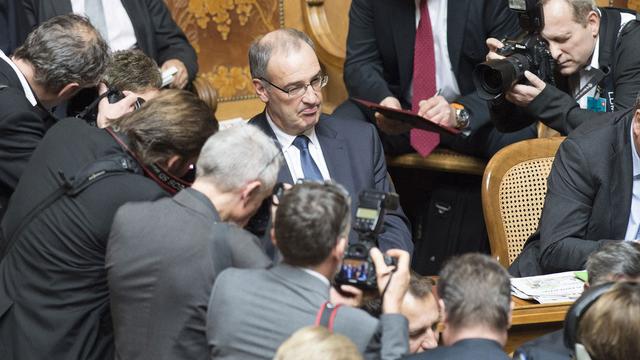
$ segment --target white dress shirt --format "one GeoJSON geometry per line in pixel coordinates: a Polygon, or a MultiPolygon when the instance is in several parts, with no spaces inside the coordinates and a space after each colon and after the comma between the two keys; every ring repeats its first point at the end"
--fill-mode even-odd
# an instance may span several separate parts
{"type": "Polygon", "coordinates": [[[25,96],[32,106],[36,106],[37,101],[33,92],[29,85],[27,80],[12,60],[6,56],[4,52],[0,49],[0,59],[8,63],[12,68],[16,74],[19,79],[25,94],[25,96]]]}
{"type": "Polygon", "coordinates": [[[631,138],[633,173],[632,198],[629,218],[625,240],[640,240],[637,236],[640,225],[640,157],[638,153],[638,150],[635,145],[633,134],[633,121],[632,121],[630,134],[631,138]]]}
{"type": "MultiPolygon", "coordinates": [[[[451,63],[449,56],[447,37],[448,0],[427,0],[427,3],[434,41],[434,50],[436,74],[436,88],[440,90],[440,94],[449,102],[452,102],[460,96],[460,91],[451,63]]],[[[416,30],[421,17],[420,10],[420,4],[421,0],[415,0],[416,6],[416,11],[415,15],[416,21],[416,30]]],[[[410,89],[412,96],[412,85],[410,89]]]]}
{"type": "MultiPolygon", "coordinates": [[[[265,113],[267,120],[271,128],[274,132],[279,143],[291,175],[294,182],[304,178],[300,157],[300,151],[292,144],[296,137],[295,135],[290,135],[281,130],[271,119],[267,111],[265,113]]],[[[331,180],[330,175],[317,137],[315,131],[315,126],[303,134],[309,138],[309,153],[318,167],[322,175],[324,180],[331,180]]]]}
{"type": "MultiPolygon", "coordinates": [[[[105,22],[108,34],[106,40],[109,46],[112,51],[132,49],[137,43],[137,41],[132,23],[130,18],[120,0],[102,0],[103,9],[105,16],[105,22]]],[[[75,14],[86,16],[85,9],[84,0],[71,0],[72,9],[75,14]]],[[[56,0],[59,1],[67,1],[65,0],[56,0]]]]}

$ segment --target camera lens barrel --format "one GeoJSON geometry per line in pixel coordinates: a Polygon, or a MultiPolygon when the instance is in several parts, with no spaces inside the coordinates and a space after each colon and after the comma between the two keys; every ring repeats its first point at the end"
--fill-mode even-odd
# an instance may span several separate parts
{"type": "Polygon", "coordinates": [[[524,77],[524,72],[530,69],[530,62],[527,56],[522,54],[517,53],[503,59],[497,60],[491,60],[477,65],[473,72],[473,80],[480,97],[485,100],[492,100],[502,95],[502,93],[510,88],[524,77]]]}

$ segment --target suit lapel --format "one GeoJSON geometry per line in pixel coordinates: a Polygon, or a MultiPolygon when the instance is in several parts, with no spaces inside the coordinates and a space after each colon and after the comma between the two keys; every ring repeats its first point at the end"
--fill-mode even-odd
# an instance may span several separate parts
{"type": "Polygon", "coordinates": [[[610,195],[611,227],[614,239],[624,239],[628,223],[631,203],[633,181],[632,176],[632,157],[630,139],[630,122],[634,112],[631,112],[621,123],[622,127],[618,132],[617,141],[611,145],[612,153],[610,160],[612,165],[609,177],[611,182],[610,191],[610,195]]]}
{"type": "Polygon", "coordinates": [[[465,25],[467,21],[468,9],[471,0],[448,0],[447,17],[447,44],[449,56],[454,74],[459,74],[458,69],[460,61],[460,55],[464,37],[465,25]]]}
{"type": "Polygon", "coordinates": [[[53,9],[53,15],[48,17],[50,17],[71,13],[73,12],[71,4],[71,1],[63,0],[50,0],[49,3],[52,9],[53,9]]]}
{"type": "Polygon", "coordinates": [[[402,91],[407,91],[411,83],[413,74],[413,62],[416,27],[415,20],[415,4],[414,0],[401,0],[394,1],[395,5],[392,10],[393,14],[388,19],[388,25],[394,35],[394,39],[398,63],[398,72],[400,76],[400,84],[402,91]]]}
{"type": "Polygon", "coordinates": [[[345,187],[352,193],[353,187],[353,178],[346,148],[346,143],[344,139],[340,138],[338,133],[329,126],[328,121],[338,121],[337,119],[324,116],[321,116],[320,120],[316,126],[316,132],[331,179],[345,187]]]}
{"type": "MultiPolygon", "coordinates": [[[[261,130],[267,135],[271,137],[281,149],[281,147],[279,143],[275,134],[271,128],[266,118],[265,111],[257,115],[250,120],[249,124],[256,126],[261,130]]],[[[287,164],[284,162],[279,172],[278,177],[278,181],[286,183],[293,184],[293,180],[292,178],[287,164]]]]}

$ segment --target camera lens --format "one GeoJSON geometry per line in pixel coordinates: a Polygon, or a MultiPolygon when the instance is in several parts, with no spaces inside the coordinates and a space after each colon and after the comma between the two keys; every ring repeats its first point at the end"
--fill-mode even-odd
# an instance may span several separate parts
{"type": "Polygon", "coordinates": [[[491,100],[499,97],[502,93],[510,88],[516,83],[522,79],[524,75],[524,71],[528,70],[529,64],[527,57],[521,54],[515,54],[504,59],[496,60],[491,60],[477,65],[473,72],[473,80],[480,97],[485,100],[491,100]]]}

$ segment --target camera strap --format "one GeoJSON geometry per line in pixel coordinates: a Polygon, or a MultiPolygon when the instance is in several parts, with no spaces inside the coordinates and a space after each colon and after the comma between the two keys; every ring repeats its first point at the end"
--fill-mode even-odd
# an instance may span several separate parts
{"type": "Polygon", "coordinates": [[[331,332],[333,332],[335,318],[337,314],[337,310],[341,307],[341,304],[335,305],[326,300],[321,306],[317,313],[316,318],[314,325],[319,326],[323,326],[327,328],[331,332]]]}
{"type": "Polygon", "coordinates": [[[150,178],[171,195],[173,195],[186,188],[191,186],[191,184],[172,175],[156,164],[145,165],[141,160],[113,130],[110,127],[104,128],[118,143],[126,153],[136,160],[142,169],[146,177],[150,178]]]}
{"type": "Polygon", "coordinates": [[[70,178],[59,169],[58,174],[59,185],[54,191],[50,193],[24,216],[21,220],[15,231],[9,234],[1,234],[4,238],[8,240],[4,248],[0,248],[0,259],[4,258],[9,252],[17,239],[35,217],[54,203],[65,196],[74,197],[96,182],[110,176],[125,173],[139,173],[138,164],[124,154],[118,154],[99,159],[89,164],[72,177],[70,178]]]}
{"type": "Polygon", "coordinates": [[[606,73],[600,69],[594,69],[593,72],[596,72],[578,92],[574,97],[577,102],[588,93],[596,86],[601,82],[608,73],[606,73]]]}

